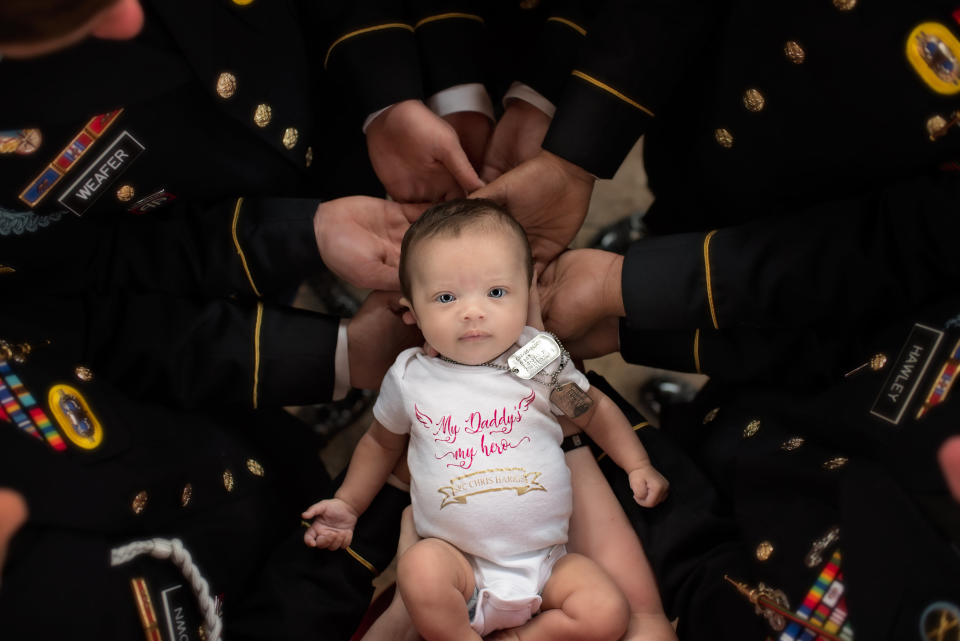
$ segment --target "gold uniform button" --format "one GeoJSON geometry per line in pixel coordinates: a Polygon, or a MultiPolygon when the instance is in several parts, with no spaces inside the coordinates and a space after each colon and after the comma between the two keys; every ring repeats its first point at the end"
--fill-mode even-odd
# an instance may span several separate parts
{"type": "Polygon", "coordinates": [[[823,469],[829,471],[833,471],[838,470],[846,465],[848,461],[848,457],[834,457],[825,461],[822,465],[823,469]]]}
{"type": "Polygon", "coordinates": [[[715,419],[719,412],[719,408],[714,408],[705,415],[703,419],[703,424],[707,424],[711,422],[715,419]]]}
{"type": "Polygon", "coordinates": [[[841,11],[849,11],[855,8],[858,0],[833,0],[833,4],[835,8],[841,11]]]}
{"type": "Polygon", "coordinates": [[[88,368],[84,366],[77,366],[74,371],[74,374],[77,379],[82,382],[89,382],[93,380],[94,376],[93,372],[88,368]]]}
{"type": "Polygon", "coordinates": [[[759,543],[755,551],[756,560],[763,562],[767,561],[771,556],[773,554],[774,548],[773,544],[769,541],[766,540],[759,543]]]}
{"type": "Polygon", "coordinates": [[[733,146],[733,136],[730,131],[724,128],[717,128],[714,133],[714,137],[716,141],[721,147],[729,149],[733,146]]]}
{"type": "Polygon", "coordinates": [[[235,75],[229,72],[222,72],[218,77],[216,85],[216,91],[219,96],[224,99],[229,99],[236,93],[237,87],[237,79],[235,75]]]}
{"type": "Polygon", "coordinates": [[[227,492],[232,492],[235,486],[235,482],[234,477],[231,471],[228,469],[224,471],[222,476],[223,480],[223,484],[227,492]]]}
{"type": "Polygon", "coordinates": [[[116,196],[117,200],[124,203],[128,202],[134,198],[136,192],[133,186],[128,184],[124,184],[118,188],[116,192],[116,196]]]}
{"type": "Polygon", "coordinates": [[[796,450],[805,444],[805,439],[801,437],[791,437],[791,438],[782,443],[780,447],[783,451],[791,452],[796,450]]]}
{"type": "Polygon", "coordinates": [[[253,118],[256,125],[261,128],[266,127],[272,121],[272,108],[267,103],[262,103],[256,106],[253,118]]]}
{"type": "Polygon", "coordinates": [[[787,41],[784,47],[784,52],[789,61],[798,65],[804,63],[806,53],[802,46],[797,41],[787,41]]]}
{"type": "Polygon", "coordinates": [[[295,147],[299,139],[299,133],[297,129],[292,127],[288,127],[283,131],[282,144],[286,149],[291,150],[295,147]]]}
{"type": "Polygon", "coordinates": [[[181,499],[180,501],[181,507],[187,507],[190,503],[192,499],[193,489],[191,483],[187,483],[183,488],[181,494],[181,499]]]}
{"type": "Polygon", "coordinates": [[[131,507],[134,514],[139,515],[143,513],[145,509],[149,499],[147,491],[140,491],[133,499],[131,507]]]}
{"type": "Polygon", "coordinates": [[[743,429],[743,438],[751,438],[759,431],[761,424],[760,420],[754,419],[749,422],[743,429]]]}
{"type": "Polygon", "coordinates": [[[250,4],[254,1],[252,0],[232,0],[233,3],[239,6],[245,6],[250,4]]]}
{"type": "Polygon", "coordinates": [[[260,477],[264,477],[264,469],[260,463],[251,458],[246,460],[246,466],[249,472],[255,476],[260,477]]]}
{"type": "Polygon", "coordinates": [[[312,164],[314,156],[312,147],[308,146],[305,153],[305,165],[308,169],[312,164]]]}
{"type": "Polygon", "coordinates": [[[765,106],[765,99],[759,90],[752,88],[746,91],[743,98],[743,103],[746,109],[752,112],[757,112],[762,111],[765,106]]]}
{"type": "Polygon", "coordinates": [[[942,135],[943,130],[947,127],[947,121],[942,115],[935,115],[926,120],[926,130],[931,141],[935,140],[942,135]]]}

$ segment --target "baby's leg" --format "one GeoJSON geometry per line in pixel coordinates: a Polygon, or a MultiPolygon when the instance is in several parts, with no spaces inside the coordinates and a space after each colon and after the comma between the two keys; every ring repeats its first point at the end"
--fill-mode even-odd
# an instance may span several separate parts
{"type": "Polygon", "coordinates": [[[580,447],[567,453],[566,460],[571,471],[573,490],[573,512],[570,524],[568,549],[590,557],[606,570],[626,596],[631,610],[630,626],[624,638],[629,641],[650,640],[676,640],[676,635],[663,610],[655,578],[636,534],[588,447],[580,447]]]}
{"type": "Polygon", "coordinates": [[[587,557],[577,554],[568,554],[557,562],[543,590],[541,612],[525,624],[513,629],[500,631],[489,637],[487,641],[512,639],[522,641],[615,641],[621,638],[628,625],[629,608],[621,591],[602,568],[587,557]]]}
{"type": "Polygon", "coordinates": [[[453,546],[439,539],[424,539],[413,545],[398,561],[398,576],[397,585],[404,603],[417,630],[426,641],[481,641],[481,637],[471,628],[466,602],[473,594],[475,587],[474,570],[464,555],[453,546]]]}

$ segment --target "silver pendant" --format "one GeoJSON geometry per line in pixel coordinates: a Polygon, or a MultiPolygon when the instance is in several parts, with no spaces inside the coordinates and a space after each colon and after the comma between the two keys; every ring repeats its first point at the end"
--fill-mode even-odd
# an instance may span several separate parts
{"type": "Polygon", "coordinates": [[[550,363],[560,357],[561,349],[556,340],[550,335],[546,333],[540,333],[523,346],[508,358],[507,362],[511,371],[520,378],[528,380],[534,377],[550,363]]]}
{"type": "Polygon", "coordinates": [[[576,384],[572,382],[568,382],[551,391],[550,398],[551,402],[561,409],[565,415],[571,418],[576,418],[588,411],[591,407],[593,402],[586,392],[576,384]]]}

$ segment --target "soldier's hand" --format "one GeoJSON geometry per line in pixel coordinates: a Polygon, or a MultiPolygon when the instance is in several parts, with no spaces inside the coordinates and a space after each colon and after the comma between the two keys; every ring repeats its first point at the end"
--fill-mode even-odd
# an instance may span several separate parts
{"type": "Polygon", "coordinates": [[[0,575],[1,575],[10,541],[27,519],[28,515],[28,509],[25,499],[20,493],[8,488],[0,488],[0,575]]]}
{"type": "Polygon", "coordinates": [[[939,462],[948,487],[954,499],[960,503],[960,436],[952,436],[944,441],[939,450],[938,455],[939,462]]]}
{"type": "Polygon", "coordinates": [[[537,155],[541,150],[541,145],[551,122],[551,117],[536,107],[521,99],[516,99],[511,102],[497,123],[485,154],[480,175],[481,179],[487,182],[491,182],[503,174],[537,155]]]}
{"type": "Polygon", "coordinates": [[[335,498],[315,503],[302,513],[302,518],[314,520],[304,535],[304,541],[307,546],[333,550],[345,548],[350,545],[354,529],[359,516],[350,505],[341,499],[335,498]]]}
{"type": "Polygon", "coordinates": [[[362,196],[352,196],[324,202],[318,208],[314,217],[314,229],[319,251],[326,266],[339,277],[358,287],[372,289],[399,289],[398,268],[401,238],[411,222],[421,214],[426,205],[400,204],[382,199],[362,196]]]}
{"type": "Polygon", "coordinates": [[[436,115],[419,100],[407,100],[394,105],[374,120],[367,128],[367,147],[374,170],[390,196],[398,202],[434,202],[460,197],[483,185],[460,144],[457,133],[452,126],[436,115]]]}
{"type": "Polygon", "coordinates": [[[470,194],[471,197],[491,199],[506,206],[527,232],[535,260],[544,265],[566,248],[579,230],[586,215],[595,178],[583,169],[547,151],[542,151],[536,156],[504,174],[485,187],[470,194]]]}
{"type": "Polygon", "coordinates": [[[565,252],[548,265],[539,278],[540,299],[545,327],[570,343],[582,339],[599,324],[605,329],[609,329],[609,319],[604,326],[603,320],[625,315],[621,288],[622,256],[608,251],[590,249],[579,249],[565,252]]]}
{"type": "Polygon", "coordinates": [[[630,471],[628,478],[630,486],[634,496],[634,500],[640,505],[646,507],[652,507],[663,501],[668,494],[669,482],[650,464],[630,471]]]}
{"type": "Polygon", "coordinates": [[[423,339],[417,326],[404,323],[402,316],[404,308],[399,302],[401,295],[397,292],[375,291],[369,295],[347,326],[351,386],[360,389],[377,389],[383,377],[399,353],[405,349],[422,344],[423,339]]]}
{"type": "Polygon", "coordinates": [[[483,165],[484,157],[493,128],[491,121],[485,114],[475,111],[462,111],[448,114],[442,117],[444,121],[451,125],[457,134],[460,144],[473,168],[478,172],[483,165]]]}

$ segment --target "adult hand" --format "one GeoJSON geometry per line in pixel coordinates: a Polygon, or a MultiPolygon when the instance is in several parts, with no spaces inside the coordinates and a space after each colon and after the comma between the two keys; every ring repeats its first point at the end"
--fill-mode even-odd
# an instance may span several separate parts
{"type": "Polygon", "coordinates": [[[28,509],[25,499],[20,493],[8,488],[0,488],[0,575],[3,568],[9,544],[15,534],[26,521],[28,517],[28,509]]]}
{"type": "Polygon", "coordinates": [[[621,283],[623,257],[615,253],[593,249],[579,249],[565,252],[548,265],[539,278],[540,299],[545,326],[566,341],[571,342],[583,338],[599,323],[607,319],[624,316],[621,283]]]}
{"type": "Polygon", "coordinates": [[[544,265],[566,248],[579,229],[586,215],[595,178],[583,169],[547,151],[542,151],[533,158],[521,164],[482,189],[472,193],[470,197],[491,199],[505,206],[522,225],[527,232],[535,260],[544,265]]]}
{"type": "Polygon", "coordinates": [[[326,266],[337,276],[360,288],[399,289],[398,270],[401,240],[410,223],[418,217],[426,205],[401,204],[381,199],[361,196],[352,196],[324,202],[318,207],[314,217],[314,229],[319,251],[326,266]]]}
{"type": "Polygon", "coordinates": [[[938,453],[938,459],[948,487],[954,499],[960,503],[960,436],[952,436],[944,441],[938,453]]]}
{"type": "Polygon", "coordinates": [[[461,146],[474,169],[479,172],[484,162],[484,156],[493,128],[490,120],[485,114],[474,111],[462,111],[448,114],[442,117],[456,132],[461,146]]]}
{"type": "Polygon", "coordinates": [[[480,176],[483,181],[490,182],[506,172],[537,155],[541,150],[541,145],[551,122],[551,117],[525,100],[516,99],[511,101],[495,128],[484,158],[480,176]]]}
{"type": "Polygon", "coordinates": [[[419,100],[408,100],[395,104],[374,120],[367,128],[367,147],[374,170],[390,196],[399,202],[433,202],[461,197],[483,185],[467,157],[452,126],[437,116],[419,100]]]}
{"type": "Polygon", "coordinates": [[[301,514],[303,519],[313,519],[312,523],[304,534],[305,545],[333,550],[344,548],[350,545],[353,533],[358,517],[356,512],[346,501],[336,498],[316,502],[301,514]]]}
{"type": "Polygon", "coordinates": [[[347,325],[349,367],[352,387],[363,389],[378,389],[383,377],[399,353],[407,348],[422,344],[423,339],[417,327],[405,324],[402,319],[402,307],[399,302],[401,296],[398,292],[377,291],[370,294],[347,325]]]}

